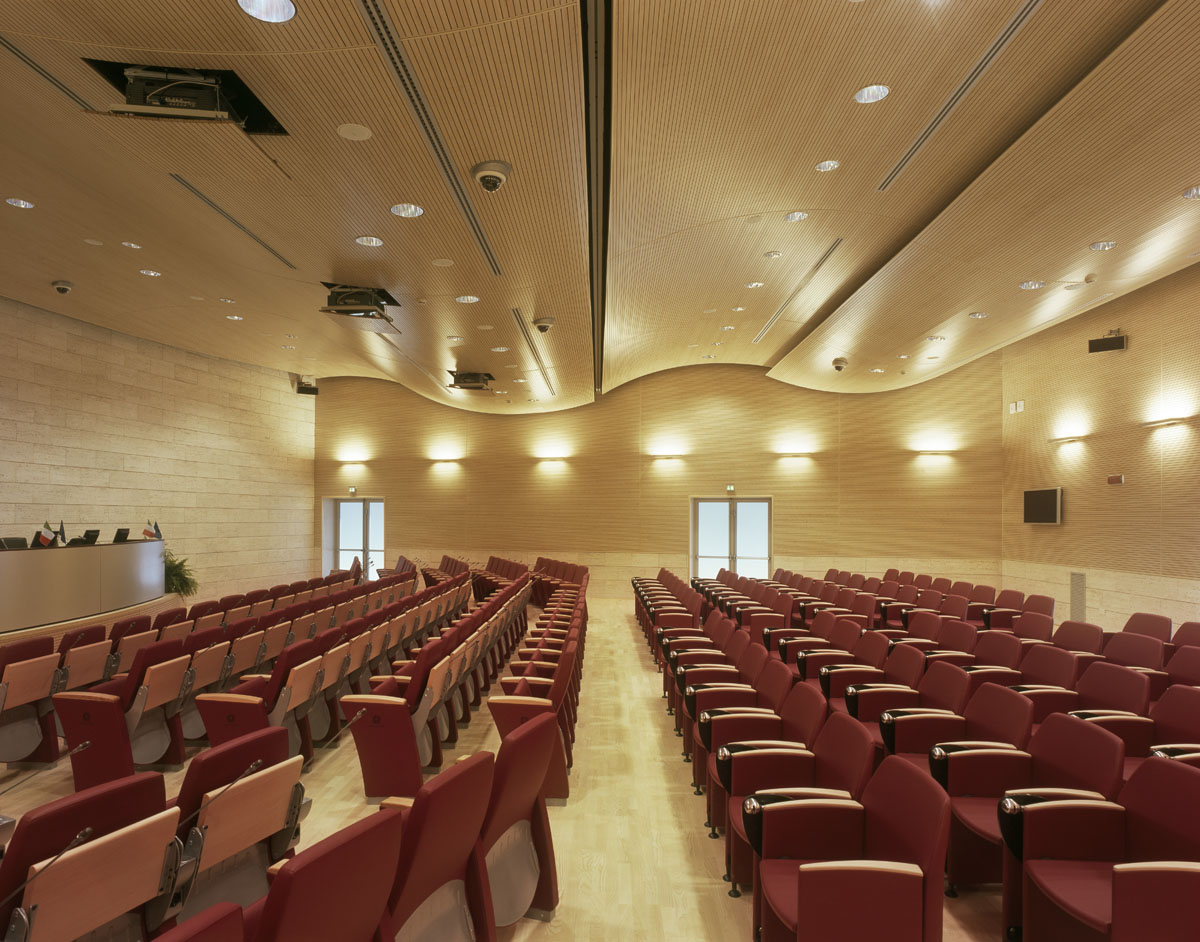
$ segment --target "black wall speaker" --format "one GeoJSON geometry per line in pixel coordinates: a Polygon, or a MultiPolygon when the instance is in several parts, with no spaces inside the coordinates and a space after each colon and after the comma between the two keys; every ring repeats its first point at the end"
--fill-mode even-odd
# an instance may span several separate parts
{"type": "Polygon", "coordinates": [[[1088,341],[1088,347],[1089,353],[1123,350],[1127,347],[1127,338],[1124,334],[1123,335],[1110,336],[1088,341]]]}

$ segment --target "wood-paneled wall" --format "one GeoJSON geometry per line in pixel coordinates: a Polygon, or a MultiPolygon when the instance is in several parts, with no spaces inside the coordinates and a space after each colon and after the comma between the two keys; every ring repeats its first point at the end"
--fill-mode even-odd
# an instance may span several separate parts
{"type": "Polygon", "coordinates": [[[190,353],[4,299],[0,303],[0,534],[28,536],[47,519],[56,527],[62,518],[70,537],[96,527],[108,541],[117,527],[128,527],[137,539],[146,520],[158,521],[171,551],[189,560],[200,582],[201,598],[314,575],[318,562],[313,512],[313,405],[310,397],[295,395],[286,373],[190,353]]]}
{"type": "Polygon", "coordinates": [[[731,483],[737,496],[769,496],[775,500],[774,551],[777,564],[812,568],[836,561],[873,567],[899,558],[943,572],[995,582],[1000,569],[1000,358],[993,356],[931,383],[884,395],[841,396],[799,389],[769,380],[759,368],[715,365],[668,371],[623,386],[589,407],[542,415],[506,417],[465,412],[438,405],[388,382],[356,378],[322,379],[317,403],[316,490],[318,498],[347,496],[347,488],[386,500],[386,559],[402,554],[432,559],[449,550],[482,562],[491,552],[532,561],[540,553],[592,565],[595,594],[622,598],[629,576],[667,565],[686,571],[691,497],[722,497],[731,483]]]}

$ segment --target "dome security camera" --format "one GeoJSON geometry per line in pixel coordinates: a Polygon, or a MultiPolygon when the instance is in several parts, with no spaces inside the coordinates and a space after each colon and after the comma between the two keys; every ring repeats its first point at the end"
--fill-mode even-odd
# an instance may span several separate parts
{"type": "Polygon", "coordinates": [[[55,280],[51,285],[59,295],[66,295],[70,293],[74,286],[72,282],[61,280],[55,280]]]}
{"type": "Polygon", "coordinates": [[[832,365],[835,371],[840,373],[845,370],[848,365],[848,360],[843,357],[837,357],[832,361],[832,365]]]}
{"type": "Polygon", "coordinates": [[[493,193],[502,187],[512,173],[511,165],[502,161],[487,161],[475,165],[472,169],[472,175],[486,192],[493,193]]]}
{"type": "Polygon", "coordinates": [[[533,324],[541,334],[547,333],[556,323],[555,318],[551,317],[539,317],[533,321],[533,324]]]}

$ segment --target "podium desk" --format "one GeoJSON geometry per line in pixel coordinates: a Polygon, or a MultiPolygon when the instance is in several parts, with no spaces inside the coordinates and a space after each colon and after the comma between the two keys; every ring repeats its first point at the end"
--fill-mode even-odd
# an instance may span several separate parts
{"type": "Polygon", "coordinates": [[[164,592],[163,542],[158,539],[123,543],[1,551],[0,556],[0,632],[4,632],[96,616],[159,598],[164,592]]]}

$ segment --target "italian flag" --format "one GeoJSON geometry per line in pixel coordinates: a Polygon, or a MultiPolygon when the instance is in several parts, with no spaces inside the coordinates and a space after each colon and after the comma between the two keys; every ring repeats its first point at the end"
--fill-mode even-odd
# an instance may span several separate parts
{"type": "Polygon", "coordinates": [[[157,538],[156,532],[152,524],[148,521],[145,528],[143,530],[143,538],[150,540],[157,538]]]}
{"type": "Polygon", "coordinates": [[[56,534],[46,521],[38,535],[38,541],[43,546],[48,546],[54,541],[56,534]]]}

